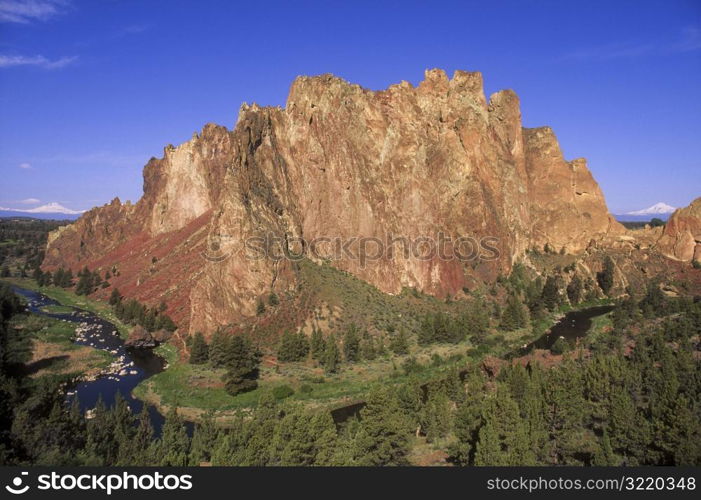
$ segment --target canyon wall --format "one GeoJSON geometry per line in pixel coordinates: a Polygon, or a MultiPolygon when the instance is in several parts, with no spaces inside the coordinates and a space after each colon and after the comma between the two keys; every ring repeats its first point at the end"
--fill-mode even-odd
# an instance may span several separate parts
{"type": "Polygon", "coordinates": [[[580,253],[593,243],[617,239],[626,231],[609,214],[601,191],[582,159],[566,162],[551,128],[523,129],[518,96],[508,89],[485,98],[481,73],[457,71],[450,79],[442,70],[429,70],[418,87],[405,82],[373,92],[330,75],[297,78],[292,85],[285,108],[242,105],[235,129],[209,125],[182,146],[165,148],[163,159],[152,159],[144,169],[144,196],[133,206],[116,201],[90,211],[73,224],[50,235],[44,267],[50,270],[59,266],[119,269],[113,283],[125,294],[153,304],[165,299],[171,314],[185,329],[210,331],[221,325],[253,318],[258,299],[272,291],[294,293],[297,283],[294,264],[288,259],[263,258],[245,242],[277,239],[284,250],[305,251],[311,260],[326,261],[390,294],[412,287],[437,296],[452,295],[504,273],[531,248],[580,253]],[[482,258],[468,259],[445,258],[467,249],[453,244],[459,237],[492,238],[490,245],[499,252],[482,250],[482,258]],[[351,255],[338,255],[329,239],[366,238],[369,259],[362,259],[359,245],[350,245],[351,255]],[[444,241],[443,256],[419,251],[419,259],[405,243],[423,240],[444,241]],[[377,256],[378,242],[390,243],[394,254],[377,256]],[[314,253],[309,253],[311,242],[319,242],[314,253]]]}
{"type": "Polygon", "coordinates": [[[693,201],[690,205],[684,208],[677,209],[669,219],[664,228],[660,239],[657,246],[660,252],[671,258],[682,261],[690,261],[695,260],[701,262],[701,196],[693,201]]]}

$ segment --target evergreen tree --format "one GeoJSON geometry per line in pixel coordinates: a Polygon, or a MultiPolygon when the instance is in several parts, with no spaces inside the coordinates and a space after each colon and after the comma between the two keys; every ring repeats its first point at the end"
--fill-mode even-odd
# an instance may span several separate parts
{"type": "Polygon", "coordinates": [[[250,340],[239,335],[232,335],[226,343],[224,354],[224,366],[228,369],[223,378],[225,385],[225,390],[232,396],[237,394],[255,389],[257,386],[258,373],[261,355],[259,351],[251,344],[250,340]]]}
{"type": "Polygon", "coordinates": [[[556,277],[552,275],[547,277],[542,293],[542,299],[543,303],[547,309],[553,311],[557,309],[561,302],[559,291],[558,281],[556,277]]]}
{"type": "Polygon", "coordinates": [[[511,293],[509,296],[501,318],[501,327],[508,331],[514,330],[526,327],[528,324],[528,315],[526,307],[516,293],[511,293]]]}
{"type": "Polygon", "coordinates": [[[220,368],[224,366],[226,361],[226,352],[227,336],[221,329],[217,329],[213,335],[208,350],[210,364],[215,368],[220,368]]]}
{"type": "Polygon", "coordinates": [[[661,290],[659,281],[655,280],[647,284],[647,289],[645,297],[640,301],[639,306],[644,316],[650,318],[658,316],[663,316],[664,314],[666,303],[666,298],[663,291],[661,290]]]}
{"type": "Polygon", "coordinates": [[[568,298],[571,304],[574,305],[578,304],[582,301],[584,293],[584,284],[582,280],[576,273],[572,278],[570,282],[567,287],[567,292],[568,298]]]}
{"type": "Polygon", "coordinates": [[[638,465],[644,463],[646,450],[650,439],[650,431],[649,424],[635,404],[628,390],[622,387],[614,387],[607,393],[609,405],[607,435],[613,450],[622,457],[627,465],[638,465]]]}
{"type": "Polygon", "coordinates": [[[322,359],[325,349],[325,344],[321,330],[313,326],[310,345],[311,349],[311,354],[313,359],[319,361],[322,359]]]}
{"type": "Polygon", "coordinates": [[[155,447],[155,459],[159,466],[184,466],[188,465],[188,459],[190,444],[190,440],[187,434],[182,418],[179,416],[175,407],[171,408],[166,416],[162,431],[162,435],[155,447]]]}
{"type": "Polygon", "coordinates": [[[570,350],[570,346],[565,338],[558,338],[553,344],[550,348],[551,352],[556,355],[562,355],[570,350]]]}
{"type": "Polygon", "coordinates": [[[430,442],[445,436],[449,433],[452,427],[452,412],[451,410],[452,404],[445,391],[441,389],[431,391],[429,396],[421,412],[421,427],[427,438],[430,442]]]}
{"type": "Polygon", "coordinates": [[[324,366],[324,370],[328,373],[335,373],[338,371],[341,360],[341,355],[334,335],[332,334],[327,338],[322,361],[322,365],[324,366]]]}
{"type": "Polygon", "coordinates": [[[203,415],[202,422],[196,425],[192,437],[189,455],[189,465],[194,466],[198,466],[204,463],[211,462],[212,458],[212,454],[220,438],[220,433],[216,425],[214,417],[214,413],[211,409],[203,415]]]}
{"type": "Polygon", "coordinates": [[[614,283],[615,264],[613,260],[610,256],[607,256],[604,261],[603,270],[597,274],[597,280],[600,287],[603,292],[608,295],[612,288],[614,283]]]}
{"type": "Polygon", "coordinates": [[[361,411],[360,427],[353,444],[353,462],[357,465],[370,466],[403,465],[407,463],[407,457],[409,450],[409,434],[411,430],[410,423],[401,409],[398,400],[389,389],[376,388],[368,396],[365,407],[361,411]]]}
{"type": "Polygon", "coordinates": [[[209,358],[209,353],[208,346],[201,332],[196,332],[193,338],[192,345],[190,351],[190,358],[189,360],[191,364],[203,364],[207,362],[209,358]]]}
{"type": "Polygon", "coordinates": [[[137,419],[137,427],[132,442],[132,462],[128,465],[143,466],[149,466],[154,465],[153,446],[154,431],[152,425],[148,407],[144,403],[137,419]]]}
{"type": "Polygon", "coordinates": [[[482,413],[482,425],[479,431],[475,449],[475,465],[505,466],[522,465],[535,465],[535,457],[530,446],[527,428],[520,415],[519,407],[506,391],[498,391],[496,397],[488,401],[482,413]]]}
{"type": "Polygon", "coordinates": [[[409,344],[408,337],[406,331],[402,326],[399,330],[390,340],[389,348],[394,354],[399,355],[405,355],[409,353],[409,344]]]}
{"type": "Polygon", "coordinates": [[[117,288],[114,288],[111,293],[109,300],[109,304],[113,306],[115,306],[119,303],[121,302],[122,298],[121,294],[117,288]]]}
{"type": "Polygon", "coordinates": [[[79,274],[79,279],[76,288],[75,293],[78,295],[88,295],[92,292],[94,287],[93,280],[93,275],[85,267],[79,274]]]}
{"type": "Polygon", "coordinates": [[[278,360],[283,362],[300,361],[306,358],[310,349],[308,341],[305,334],[301,332],[295,333],[288,331],[283,333],[278,350],[278,360]]]}
{"type": "Polygon", "coordinates": [[[343,338],[343,351],[346,362],[351,363],[358,362],[360,355],[360,339],[358,333],[358,328],[355,324],[351,324],[346,331],[343,338]]]}
{"type": "Polygon", "coordinates": [[[378,354],[375,342],[368,332],[364,332],[360,344],[360,355],[362,359],[370,361],[375,360],[378,354]]]}
{"type": "Polygon", "coordinates": [[[599,448],[593,458],[593,465],[598,466],[615,466],[620,465],[613,451],[607,431],[605,429],[604,431],[599,448]]]}

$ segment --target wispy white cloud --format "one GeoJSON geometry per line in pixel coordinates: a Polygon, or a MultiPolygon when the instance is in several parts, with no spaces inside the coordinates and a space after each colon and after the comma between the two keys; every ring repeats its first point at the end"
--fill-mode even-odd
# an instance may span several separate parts
{"type": "Polygon", "coordinates": [[[701,50],[701,29],[694,27],[688,27],[681,31],[680,37],[673,41],[667,41],[625,42],[585,48],[571,52],[562,56],[559,60],[568,61],[604,61],[616,59],[627,59],[651,56],[661,56],[701,50]]]}
{"type": "Polygon", "coordinates": [[[24,204],[29,204],[29,205],[33,204],[37,204],[41,202],[41,200],[36,198],[26,198],[28,199],[20,200],[19,203],[24,204]]]}
{"type": "Polygon", "coordinates": [[[33,168],[31,164],[26,162],[19,164],[19,168],[23,169],[28,170],[33,168]]]}
{"type": "Polygon", "coordinates": [[[62,13],[70,6],[69,0],[0,0],[0,22],[17,23],[26,24],[37,21],[45,21],[62,13]]]}
{"type": "Polygon", "coordinates": [[[41,55],[32,56],[10,55],[0,55],[0,68],[6,68],[22,66],[32,66],[47,69],[59,69],[74,63],[78,58],[77,56],[65,57],[52,60],[41,55]]]}

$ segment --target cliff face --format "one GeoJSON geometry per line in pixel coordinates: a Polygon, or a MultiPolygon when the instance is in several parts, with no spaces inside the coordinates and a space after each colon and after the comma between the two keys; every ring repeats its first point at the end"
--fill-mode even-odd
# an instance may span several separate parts
{"type": "Polygon", "coordinates": [[[663,230],[662,235],[657,244],[658,249],[665,255],[676,260],[687,261],[696,260],[701,262],[701,197],[694,200],[689,206],[676,210],[669,219],[663,230]]]}
{"type": "Polygon", "coordinates": [[[332,76],[301,77],[293,82],[285,109],[243,105],[234,131],[210,125],[182,146],[166,148],[163,159],[152,159],[144,170],[144,197],[133,207],[118,202],[91,211],[67,229],[51,236],[44,267],[117,266],[121,271],[114,283],[125,293],[150,302],[162,298],[175,305],[169,312],[188,328],[209,331],[216,326],[254,316],[257,299],[273,290],[294,292],[297,283],[293,263],[286,259],[252,258],[244,243],[252,238],[278,237],[284,249],[309,251],[311,243],[324,238],[307,257],[327,261],[391,294],[409,286],[439,296],[454,294],[478,281],[495,279],[532,247],[581,252],[592,242],[620,235],[625,230],[609,216],[601,191],[582,160],[565,161],[551,128],[522,129],[518,97],[510,90],[498,92],[485,100],[481,74],[457,71],[451,80],[442,70],[430,70],[417,88],[405,82],[375,93],[332,76]],[[456,259],[453,252],[470,253],[469,245],[453,246],[458,237],[470,237],[472,244],[488,236],[499,255],[481,248],[482,259],[456,259]],[[441,255],[415,243],[422,240],[443,241],[441,255]],[[342,256],[332,240],[355,241],[342,256]],[[363,259],[357,238],[366,238],[367,259],[363,259]],[[378,256],[379,241],[395,251],[378,256]]]}

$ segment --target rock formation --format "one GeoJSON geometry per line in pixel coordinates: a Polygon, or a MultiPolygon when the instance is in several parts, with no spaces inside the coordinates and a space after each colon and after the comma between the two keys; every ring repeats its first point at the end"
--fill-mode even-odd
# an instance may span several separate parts
{"type": "MultiPolygon", "coordinates": [[[[498,254],[468,261],[424,254],[425,259],[403,255],[403,244],[392,245],[395,252],[370,261],[346,256],[334,258],[332,244],[320,245],[311,260],[325,260],[390,294],[409,286],[442,297],[504,273],[531,248],[549,246],[557,251],[582,252],[592,243],[624,234],[624,229],[609,215],[602,193],[582,159],[566,162],[551,128],[522,129],[518,96],[508,89],[485,99],[481,73],[456,71],[451,80],[442,70],[429,70],[418,87],[405,82],[374,92],[330,75],[297,78],[292,85],[285,108],[242,105],[234,130],[210,124],[182,146],[165,148],[163,159],[151,159],[144,169],[144,195],[134,206],[116,201],[87,213],[75,223],[50,235],[44,268],[87,266],[118,271],[112,283],[124,294],[152,304],[165,299],[171,317],[191,330],[212,331],[216,326],[256,316],[256,301],[273,290],[279,294],[296,290],[295,266],[290,260],[252,259],[244,243],[254,238],[278,237],[284,250],[298,250],[318,238],[373,238],[383,242],[402,236],[411,242],[423,238],[493,237],[498,254]]],[[[449,241],[445,250],[449,256],[455,249],[449,241]]]]}
{"type": "Polygon", "coordinates": [[[657,245],[660,252],[669,257],[677,260],[686,261],[696,260],[701,262],[701,196],[693,201],[690,205],[684,208],[677,209],[672,215],[665,226],[657,245]]]}

